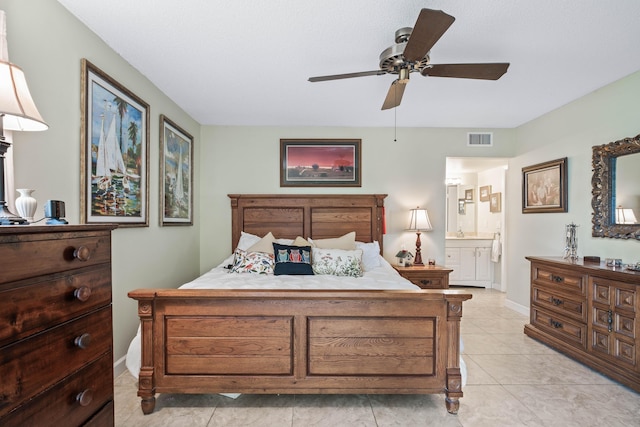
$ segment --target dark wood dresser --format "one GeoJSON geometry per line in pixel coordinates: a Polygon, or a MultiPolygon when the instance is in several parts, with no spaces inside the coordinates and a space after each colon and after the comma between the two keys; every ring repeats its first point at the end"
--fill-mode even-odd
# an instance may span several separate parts
{"type": "Polygon", "coordinates": [[[111,225],[75,225],[41,226],[0,226],[0,425],[4,427],[15,426],[114,426],[113,394],[113,353],[111,294],[111,231],[116,227],[111,225]]]}
{"type": "Polygon", "coordinates": [[[423,289],[445,289],[449,288],[449,274],[453,271],[452,269],[435,265],[422,265],[418,266],[414,265],[410,266],[398,266],[394,265],[393,268],[403,277],[423,289]]]}
{"type": "Polygon", "coordinates": [[[559,258],[526,257],[531,263],[531,291],[530,324],[525,326],[524,333],[552,347],[635,390],[640,392],[640,273],[617,267],[608,267],[598,263],[592,264],[579,261],[573,262],[559,258]]]}

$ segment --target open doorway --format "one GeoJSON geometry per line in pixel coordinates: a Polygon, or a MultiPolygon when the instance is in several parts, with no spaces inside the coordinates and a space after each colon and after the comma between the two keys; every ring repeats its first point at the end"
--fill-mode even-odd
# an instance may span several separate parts
{"type": "Polygon", "coordinates": [[[507,158],[447,157],[446,162],[446,221],[445,264],[454,269],[450,276],[450,285],[489,287],[506,293],[506,264],[505,259],[508,255],[505,246],[507,232],[506,227],[505,207],[508,196],[508,187],[506,182],[507,158]]]}

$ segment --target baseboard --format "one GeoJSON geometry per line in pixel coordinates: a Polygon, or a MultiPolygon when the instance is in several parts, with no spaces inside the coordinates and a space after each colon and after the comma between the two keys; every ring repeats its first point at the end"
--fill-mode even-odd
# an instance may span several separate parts
{"type": "Polygon", "coordinates": [[[504,306],[517,312],[524,315],[528,316],[530,315],[530,311],[529,307],[524,306],[520,304],[514,302],[510,300],[506,299],[504,303],[504,306]]]}
{"type": "Polygon", "coordinates": [[[121,374],[127,369],[125,363],[126,359],[126,355],[124,356],[123,356],[114,363],[114,378],[118,377],[121,374]]]}

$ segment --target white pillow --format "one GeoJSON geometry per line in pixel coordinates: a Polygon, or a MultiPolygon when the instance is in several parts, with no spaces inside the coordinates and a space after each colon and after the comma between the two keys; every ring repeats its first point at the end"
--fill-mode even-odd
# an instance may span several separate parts
{"type": "Polygon", "coordinates": [[[356,242],[356,248],[363,251],[362,260],[364,271],[369,271],[381,266],[380,259],[380,249],[378,240],[371,243],[356,242]]]}
{"type": "Polygon", "coordinates": [[[237,248],[245,251],[250,247],[261,240],[261,237],[242,231],[241,236],[238,243],[237,248]]]}
{"type": "Polygon", "coordinates": [[[354,230],[338,238],[317,239],[313,240],[310,238],[307,239],[313,247],[324,249],[333,249],[352,250],[356,250],[355,243],[355,238],[356,234],[354,230]]]}
{"type": "Polygon", "coordinates": [[[363,274],[361,263],[362,259],[362,250],[358,249],[352,251],[339,249],[325,249],[312,247],[312,267],[314,274],[321,275],[327,275],[361,277],[363,274]]]}

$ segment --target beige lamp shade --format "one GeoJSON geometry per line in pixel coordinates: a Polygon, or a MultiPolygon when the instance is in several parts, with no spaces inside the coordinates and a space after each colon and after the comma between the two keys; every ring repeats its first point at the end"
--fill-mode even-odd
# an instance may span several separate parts
{"type": "Polygon", "coordinates": [[[3,127],[8,130],[27,131],[40,131],[48,129],[48,125],[43,120],[35,105],[28,88],[24,73],[20,67],[5,61],[0,61],[0,114],[4,114],[3,121],[3,127]]]}
{"type": "Polygon", "coordinates": [[[422,209],[418,207],[415,209],[411,209],[411,216],[409,225],[407,229],[409,231],[430,231],[433,229],[426,209],[422,209]]]}

